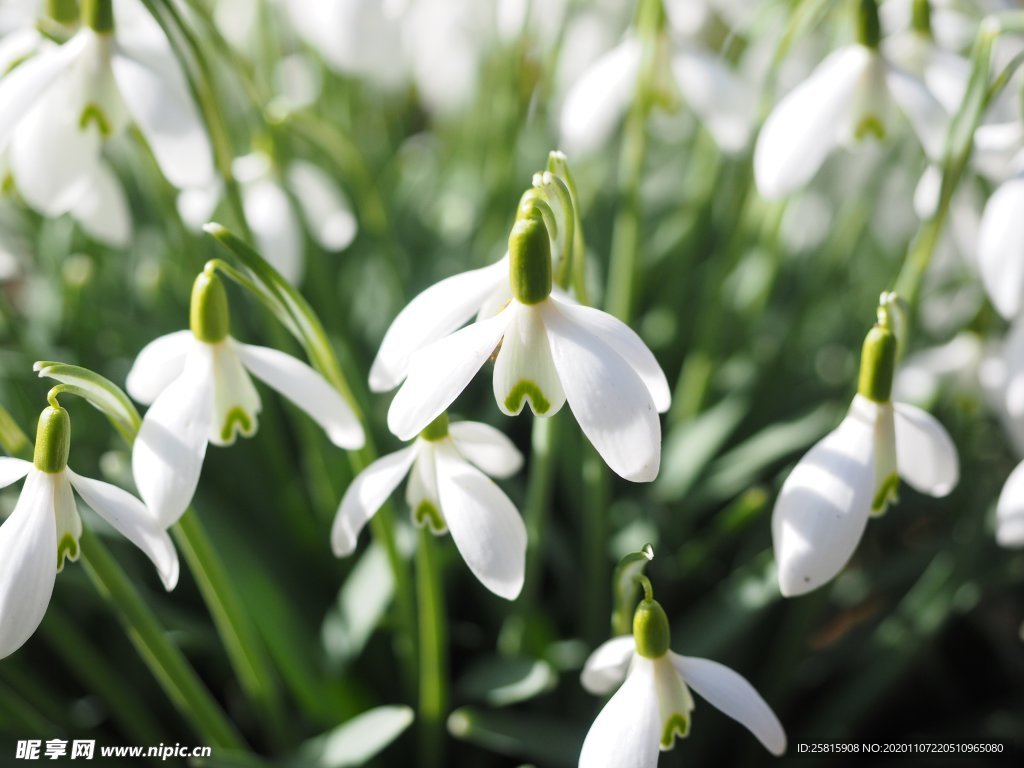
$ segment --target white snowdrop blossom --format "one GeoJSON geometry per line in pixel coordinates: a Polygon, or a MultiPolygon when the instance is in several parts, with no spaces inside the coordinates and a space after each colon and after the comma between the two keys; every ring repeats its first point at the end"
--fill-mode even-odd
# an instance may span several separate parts
{"type": "Polygon", "coordinates": [[[127,392],[140,403],[150,404],[133,447],[132,471],[141,496],[166,527],[174,524],[186,509],[195,492],[208,443],[225,446],[233,444],[238,434],[248,437],[256,433],[261,401],[250,377],[255,376],[305,412],[324,429],[332,443],[346,449],[359,449],[365,442],[364,432],[353,410],[336,389],[308,365],[281,351],[239,343],[229,335],[228,303],[223,283],[210,266],[196,279],[192,295],[191,330],[172,333],[155,339],[141,351],[127,377],[127,392]]]}
{"type": "Polygon", "coordinates": [[[802,458],[784,482],[773,512],[772,533],[780,590],[787,598],[809,592],[828,582],[842,570],[855,551],[871,515],[881,515],[896,498],[901,478],[917,491],[936,497],[946,496],[959,480],[959,462],[954,444],[942,425],[928,413],[910,404],[890,401],[897,341],[888,326],[876,325],[865,338],[858,391],[845,418],[836,429],[824,437],[802,458]]]}
{"type": "Polygon", "coordinates": [[[412,445],[374,461],[354,479],[343,497],[332,528],[332,546],[337,557],[348,556],[354,551],[359,533],[405,477],[410,477],[405,496],[417,526],[425,526],[437,536],[449,531],[456,546],[471,571],[487,589],[508,600],[516,599],[523,586],[527,537],[525,525],[516,507],[489,477],[508,478],[522,467],[522,456],[506,436],[486,424],[468,421],[448,424],[447,415],[442,415],[418,436],[412,445]]]}
{"type": "Polygon", "coordinates": [[[1000,494],[996,508],[996,539],[999,545],[1009,548],[1019,548],[1024,547],[1024,462],[1021,462],[1008,477],[1000,494]]]}
{"type": "Polygon", "coordinates": [[[130,240],[131,228],[129,210],[124,190],[101,155],[104,142],[121,133],[133,121],[144,136],[164,176],[178,188],[208,185],[213,175],[211,148],[185,78],[163,31],[136,0],[97,0],[85,4],[85,24],[62,45],[41,41],[35,53],[0,80],[0,157],[6,156],[13,183],[29,205],[47,217],[72,213],[96,239],[122,246],[130,240]]]}
{"type": "Polygon", "coordinates": [[[0,489],[25,478],[25,482],[13,512],[0,528],[0,659],[10,655],[23,645],[40,624],[50,601],[57,573],[62,570],[66,560],[78,560],[82,524],[74,497],[75,493],[105,521],[145,553],[156,567],[165,588],[169,591],[175,587],[179,573],[178,557],[170,538],[154,514],[127,491],[104,482],[79,475],[67,466],[70,437],[70,420],[66,411],[58,407],[49,407],[40,415],[34,462],[0,456],[0,489]]]}
{"type": "Polygon", "coordinates": [[[751,731],[764,747],[777,757],[786,751],[786,737],[783,727],[769,705],[745,678],[722,664],[711,660],[679,655],[669,650],[670,634],[668,620],[660,604],[652,599],[645,599],[638,607],[634,617],[633,634],[613,638],[596,649],[586,661],[581,677],[582,686],[593,694],[605,695],[619,687],[593,723],[584,742],[579,762],[580,768],[655,768],[660,751],[672,750],[677,739],[688,736],[694,704],[691,688],[713,706],[751,731]]]}
{"type": "Polygon", "coordinates": [[[885,50],[880,50],[877,11],[873,0],[861,2],[861,41],[832,52],[806,80],[795,88],[779,102],[768,117],[757,139],[754,156],[755,181],[764,198],[779,199],[801,188],[815,176],[831,152],[840,144],[852,148],[868,139],[885,139],[891,132],[893,114],[897,109],[904,114],[928,157],[937,160],[941,155],[949,118],[942,105],[922,79],[899,67],[885,50]]]}
{"type": "Polygon", "coordinates": [[[655,50],[645,55],[646,41],[632,32],[615,47],[598,57],[568,90],[560,114],[560,143],[571,154],[590,154],[605,145],[636,98],[646,55],[654,56],[652,80],[659,102],[674,109],[682,102],[698,116],[723,151],[737,154],[746,148],[753,128],[757,100],[750,83],[730,68],[721,55],[706,49],[683,19],[687,11],[676,2],[664,6],[670,21],[677,34],[673,36],[663,29],[649,42],[655,50]]]}
{"type": "MultiPolygon", "coordinates": [[[[553,416],[567,401],[581,428],[607,464],[624,479],[647,483],[656,477],[660,466],[661,432],[658,414],[668,409],[671,396],[664,373],[640,337],[625,324],[602,311],[579,305],[553,294],[550,239],[541,214],[531,201],[522,208],[509,240],[509,280],[512,296],[496,315],[478,321],[412,354],[404,383],[393,400],[387,417],[390,430],[402,440],[410,440],[451,405],[490,356],[496,355],[492,386],[499,407],[507,416],[520,414],[527,402],[537,416],[553,416]]],[[[395,348],[411,347],[396,339],[395,348]]],[[[476,306],[479,295],[465,305],[476,306]]],[[[502,261],[486,270],[498,269],[502,261]]]]}

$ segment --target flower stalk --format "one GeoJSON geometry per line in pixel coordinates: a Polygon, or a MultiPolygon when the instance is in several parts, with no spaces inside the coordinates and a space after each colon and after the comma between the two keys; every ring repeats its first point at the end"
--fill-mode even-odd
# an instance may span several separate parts
{"type": "Polygon", "coordinates": [[[444,722],[448,703],[446,620],[442,577],[433,534],[426,525],[419,529],[418,547],[416,561],[417,591],[419,610],[419,711],[422,764],[430,768],[439,768],[444,765],[444,722]]]}

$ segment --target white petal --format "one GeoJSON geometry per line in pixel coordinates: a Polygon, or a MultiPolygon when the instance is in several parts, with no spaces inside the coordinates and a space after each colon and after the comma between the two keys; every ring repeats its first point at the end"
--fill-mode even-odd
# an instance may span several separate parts
{"type": "Polygon", "coordinates": [[[622,683],[626,675],[629,664],[633,657],[636,646],[632,634],[613,638],[605,642],[592,652],[586,661],[581,674],[581,684],[589,692],[596,695],[605,695],[622,683]]]}
{"type": "Polygon", "coordinates": [[[274,349],[243,344],[232,341],[233,345],[245,366],[252,374],[285,397],[306,413],[324,429],[331,442],[342,448],[353,451],[360,448],[366,443],[363,429],[353,410],[337,390],[333,387],[315,370],[298,359],[274,349]]]}
{"type": "Polygon", "coordinates": [[[507,310],[493,318],[478,322],[423,348],[412,356],[405,381],[393,400],[388,413],[388,428],[401,440],[411,440],[447,408],[459,395],[494,351],[502,337],[513,313],[507,310]]]}
{"type": "Polygon", "coordinates": [[[35,471],[31,471],[13,512],[0,527],[0,658],[7,657],[23,645],[34,632],[42,620],[51,597],[57,570],[57,546],[54,513],[55,482],[61,476],[35,471]]]}
{"type": "Polygon", "coordinates": [[[996,535],[997,541],[1001,546],[1011,548],[1024,547],[1024,461],[1015,468],[1006,481],[998,499],[996,514],[996,535]]]}
{"type": "Polygon", "coordinates": [[[742,676],[726,666],[712,660],[682,656],[671,653],[672,661],[679,673],[690,687],[715,707],[747,728],[773,754],[780,757],[786,750],[786,737],[783,727],[771,708],[749,682],[742,676]]]}
{"type": "Polygon", "coordinates": [[[71,214],[89,236],[98,241],[116,248],[126,248],[130,242],[132,234],[132,220],[127,198],[122,184],[107,164],[101,161],[95,165],[86,180],[82,196],[71,210],[71,214]]]}
{"type": "Polygon", "coordinates": [[[922,80],[914,77],[894,67],[890,66],[886,71],[886,81],[894,100],[906,116],[929,158],[936,161],[942,157],[949,121],[947,113],[922,80]]]}
{"type": "Polygon", "coordinates": [[[974,135],[974,150],[971,157],[971,164],[981,173],[995,180],[1001,181],[1007,179],[1007,171],[1014,168],[1014,160],[1024,145],[1024,124],[1019,120],[1012,120],[1007,122],[993,123],[979,126],[974,135]]]}
{"type": "Polygon", "coordinates": [[[411,357],[416,351],[452,333],[472,318],[480,309],[486,298],[502,283],[507,284],[508,260],[503,259],[487,267],[458,274],[441,281],[417,295],[397,316],[387,331],[371,368],[369,380],[371,390],[375,392],[387,391],[399,385],[406,375],[411,357]]]}
{"type": "Polygon", "coordinates": [[[24,477],[32,470],[33,466],[32,462],[22,460],[16,458],[0,456],[0,488],[6,487],[16,482],[24,477]]]}
{"type": "Polygon", "coordinates": [[[69,482],[65,473],[54,481],[54,499],[53,503],[56,528],[56,535],[58,551],[57,556],[57,568],[58,572],[62,571],[66,560],[78,561],[80,552],[79,543],[82,532],[82,524],[69,482]]]}
{"type": "Polygon", "coordinates": [[[913,198],[914,210],[919,219],[926,221],[934,215],[938,207],[942,178],[941,171],[937,165],[929,163],[922,174],[915,189],[913,198]]]}
{"type": "Polygon", "coordinates": [[[655,692],[654,665],[651,660],[637,656],[624,683],[604,707],[589,730],[581,752],[579,768],[655,768],[658,758],[661,726],[657,698],[655,692]]]}
{"type": "Polygon", "coordinates": [[[209,140],[181,68],[165,38],[159,38],[160,44],[153,45],[154,39],[134,40],[131,36],[118,34],[111,62],[116,81],[126,107],[146,139],[162,172],[169,182],[177,188],[202,187],[209,185],[213,178],[212,153],[209,140]]]}
{"type": "Polygon", "coordinates": [[[180,518],[190,503],[198,484],[213,419],[214,390],[212,352],[206,344],[198,343],[193,346],[181,375],[160,394],[145,415],[133,448],[132,459],[133,476],[141,497],[164,527],[170,527],[180,518]]]}
{"type": "Polygon", "coordinates": [[[557,300],[559,309],[575,322],[583,326],[603,341],[622,357],[633,369],[645,384],[659,413],[664,413],[669,409],[671,402],[671,391],[665,375],[653,354],[639,335],[627,325],[608,313],[589,307],[564,301],[557,300]]]}
{"type": "Polygon", "coordinates": [[[691,714],[694,708],[694,702],[686,683],[674,665],[669,653],[654,660],[655,674],[655,687],[659,710],[659,722],[661,727],[660,746],[661,751],[668,751],[674,748],[676,739],[686,737],[690,732],[691,714]]]}
{"type": "Polygon", "coordinates": [[[871,64],[872,56],[863,46],[853,45],[838,49],[825,59],[806,81],[799,85],[778,103],[765,122],[757,141],[754,157],[754,169],[758,188],[763,196],[769,199],[781,198],[806,184],[818,171],[829,153],[835,146],[848,120],[862,76],[871,64]]]}
{"type": "Polygon", "coordinates": [[[434,535],[442,535],[449,530],[441,512],[441,504],[438,489],[436,459],[436,447],[438,443],[417,438],[415,442],[416,455],[411,471],[405,497],[415,525],[421,527],[426,526],[434,535]]]}
{"type": "Polygon", "coordinates": [[[337,557],[347,556],[355,550],[358,536],[364,526],[380,508],[407,474],[416,455],[416,446],[411,446],[371,462],[350,484],[343,497],[333,523],[331,535],[332,548],[337,557]]]}
{"type": "Polygon", "coordinates": [[[602,146],[609,138],[625,113],[636,91],[642,52],[641,42],[631,37],[597,59],[568,92],[562,108],[560,122],[561,146],[568,154],[577,155],[590,153],[602,146]]]}
{"type": "Polygon", "coordinates": [[[243,363],[235,342],[228,339],[221,343],[210,345],[213,357],[214,403],[209,439],[212,444],[220,446],[231,446],[239,434],[250,438],[258,430],[258,416],[261,411],[261,400],[243,363]]]}
{"type": "Polygon", "coordinates": [[[137,356],[127,376],[126,389],[133,399],[145,405],[151,404],[183,371],[187,354],[193,345],[198,343],[190,330],[183,330],[159,337],[145,346],[137,356]]]}
{"type": "Polygon", "coordinates": [[[829,581],[844,567],[859,543],[869,516],[875,489],[875,426],[851,407],[851,412],[834,431],[825,436],[801,459],[784,483],[775,505],[772,521],[773,544],[782,594],[788,597],[806,593],[829,581]]]}
{"type": "Polygon", "coordinates": [[[167,591],[174,589],[179,577],[179,560],[173,542],[153,512],[138,499],[123,489],[107,483],[79,475],[67,467],[66,474],[76,492],[98,515],[141,550],[154,564],[167,591]]]}
{"type": "Polygon", "coordinates": [[[523,457],[512,441],[501,431],[489,425],[478,422],[464,421],[449,424],[449,434],[460,454],[490,476],[498,478],[507,478],[517,473],[522,467],[523,457]]]}
{"type": "Polygon", "coordinates": [[[548,300],[542,307],[554,362],[571,409],[581,428],[610,468],[622,477],[633,482],[650,482],[657,476],[660,464],[661,432],[657,410],[645,383],[622,357],[599,337],[572,320],[561,305],[548,300]]]}
{"type": "Polygon", "coordinates": [[[721,56],[714,55],[700,48],[688,47],[680,51],[672,60],[672,70],[677,84],[688,105],[702,120],[720,148],[725,152],[739,153],[747,146],[754,122],[757,96],[745,81],[728,68],[721,56]]]}
{"type": "Polygon", "coordinates": [[[197,231],[207,222],[213,218],[223,192],[223,186],[219,179],[207,187],[199,187],[182,190],[179,194],[176,201],[176,208],[184,224],[190,228],[197,231]]]}
{"type": "Polygon", "coordinates": [[[242,185],[242,193],[245,215],[255,237],[261,253],[274,268],[291,284],[297,284],[303,276],[305,265],[304,243],[299,223],[289,197],[278,184],[269,178],[264,178],[242,185]]]}
{"type": "Polygon", "coordinates": [[[527,535],[525,525],[516,507],[493,481],[460,458],[451,445],[440,444],[436,447],[438,488],[441,510],[455,544],[470,569],[483,585],[500,597],[513,601],[519,594],[524,580],[527,535]]]}
{"type": "Polygon", "coordinates": [[[329,251],[341,251],[348,247],[356,236],[358,225],[349,203],[328,174],[313,163],[302,161],[293,161],[288,167],[286,176],[288,185],[300,204],[311,234],[320,246],[329,251]]]}
{"type": "Polygon", "coordinates": [[[932,415],[910,404],[894,403],[897,464],[900,476],[917,491],[936,497],[946,496],[956,485],[959,478],[959,463],[956,449],[947,431],[932,415]]]}
{"type": "Polygon", "coordinates": [[[978,264],[983,283],[994,306],[1004,318],[1012,319],[1019,315],[1024,305],[1024,216],[1020,215],[1024,207],[1024,177],[1016,177],[1001,185],[993,194],[986,205],[980,227],[978,246],[978,264]]]}
{"type": "Polygon", "coordinates": [[[553,416],[565,403],[565,395],[552,359],[540,308],[517,304],[507,310],[511,315],[495,365],[492,383],[495,397],[500,410],[507,415],[519,415],[528,401],[532,410],[536,415],[553,416]]]}

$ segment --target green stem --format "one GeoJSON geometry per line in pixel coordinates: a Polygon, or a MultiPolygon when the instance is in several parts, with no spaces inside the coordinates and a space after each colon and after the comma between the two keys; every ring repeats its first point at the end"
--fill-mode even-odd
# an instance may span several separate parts
{"type": "Polygon", "coordinates": [[[447,706],[446,624],[443,587],[434,538],[427,526],[419,529],[419,546],[416,563],[417,571],[417,591],[419,603],[419,714],[421,730],[421,764],[430,768],[440,768],[444,763],[444,722],[447,706]]]}
{"type": "Polygon", "coordinates": [[[100,594],[110,602],[134,645],[166,693],[181,713],[189,719],[196,731],[208,745],[220,749],[245,750],[246,746],[238,732],[178,648],[170,642],[153,613],[143,601],[130,580],[117,564],[101,541],[88,530],[84,530],[80,540],[83,565],[100,594]]]}
{"type": "Polygon", "coordinates": [[[584,446],[582,467],[584,502],[584,518],[582,522],[584,583],[588,586],[584,589],[582,627],[583,637],[593,645],[606,638],[610,609],[606,587],[611,577],[608,542],[609,532],[608,512],[610,492],[610,479],[603,461],[595,449],[589,443],[584,446]]]}

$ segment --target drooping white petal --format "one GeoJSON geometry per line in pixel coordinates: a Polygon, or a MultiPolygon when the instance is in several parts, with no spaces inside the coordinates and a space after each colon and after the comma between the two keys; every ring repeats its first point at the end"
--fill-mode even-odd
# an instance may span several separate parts
{"type": "Polygon", "coordinates": [[[676,739],[685,737],[689,734],[691,714],[694,708],[694,701],[684,680],[673,664],[672,659],[668,653],[653,661],[655,672],[655,691],[658,702],[661,731],[659,747],[663,751],[668,751],[674,748],[676,739]]]}
{"type": "Polygon", "coordinates": [[[993,194],[987,203],[982,217],[978,245],[978,263],[982,281],[993,304],[1003,317],[1010,319],[1017,317],[1024,306],[1024,216],[1019,215],[1024,208],[1024,177],[1018,176],[1001,185],[993,194]]]}
{"type": "Polygon", "coordinates": [[[891,66],[886,69],[886,82],[894,100],[909,121],[927,156],[934,160],[941,159],[950,118],[945,110],[921,79],[914,77],[895,67],[891,66]]]}
{"type": "Polygon", "coordinates": [[[520,414],[528,401],[534,414],[545,416],[555,415],[565,402],[565,395],[552,359],[540,308],[516,303],[507,310],[511,315],[495,365],[493,380],[493,389],[499,409],[508,416],[520,414]]]}
{"type": "Polygon", "coordinates": [[[242,344],[232,340],[231,343],[245,366],[252,374],[285,397],[311,417],[326,433],[331,442],[342,448],[353,450],[361,448],[365,442],[365,437],[361,424],[352,409],[339,392],[316,371],[305,363],[285,353],[269,348],[242,344]]]}
{"type": "Polygon", "coordinates": [[[660,466],[661,432],[657,410],[645,384],[630,365],[600,337],[573,320],[561,305],[549,300],[541,305],[553,359],[570,407],[582,430],[611,469],[624,478],[636,482],[654,481],[660,466]]]}
{"type": "Polygon", "coordinates": [[[442,413],[461,393],[496,348],[504,333],[512,314],[506,310],[493,318],[475,323],[416,352],[410,360],[406,380],[393,400],[388,413],[388,428],[401,440],[410,440],[442,413]]]}
{"type": "Polygon", "coordinates": [[[190,330],[182,330],[158,337],[143,348],[136,358],[126,378],[126,389],[133,399],[145,405],[150,405],[183,371],[187,354],[193,345],[198,343],[190,330]]]}
{"type": "Polygon", "coordinates": [[[23,645],[41,623],[51,597],[57,570],[57,547],[54,508],[55,481],[59,476],[34,470],[29,473],[21,494],[12,514],[0,527],[0,658],[7,657],[23,645]]]}
{"type": "Polygon", "coordinates": [[[101,161],[93,167],[90,175],[86,179],[81,197],[71,210],[71,214],[89,236],[100,242],[116,248],[125,248],[130,243],[132,232],[132,220],[126,194],[120,181],[105,162],[101,161]]]}
{"type": "Polygon", "coordinates": [[[332,525],[331,540],[334,553],[337,557],[347,556],[355,550],[358,536],[364,526],[380,508],[407,474],[416,455],[416,446],[410,446],[399,451],[385,456],[373,462],[357,475],[344,494],[332,525]]]}
{"type": "Polygon", "coordinates": [[[698,115],[721,149],[726,152],[737,153],[745,149],[749,141],[754,121],[757,97],[752,88],[726,65],[722,58],[696,46],[685,46],[672,59],[672,71],[678,86],[688,106],[698,115]]]}
{"type": "Polygon", "coordinates": [[[489,425],[478,422],[464,421],[449,424],[449,434],[460,454],[490,476],[498,478],[507,478],[517,473],[523,465],[523,457],[512,441],[502,432],[489,425]]]}
{"type": "Polygon", "coordinates": [[[607,768],[612,765],[633,768],[655,768],[658,759],[661,725],[657,697],[655,693],[654,663],[649,659],[636,656],[624,683],[604,707],[589,730],[581,752],[579,768],[607,768]]]}
{"type": "Polygon", "coordinates": [[[894,410],[891,403],[876,403],[858,394],[851,405],[851,414],[860,413],[864,420],[874,423],[874,439],[875,487],[872,499],[871,515],[878,516],[884,514],[890,505],[898,500],[899,480],[899,466],[898,461],[894,410]]]}
{"type": "Polygon", "coordinates": [[[224,446],[232,445],[239,434],[249,438],[258,430],[258,417],[262,406],[260,398],[237,350],[237,344],[229,338],[220,343],[210,345],[213,358],[214,401],[209,440],[213,445],[224,446]]]}
{"type": "Polygon", "coordinates": [[[591,66],[570,89],[563,104],[560,119],[560,146],[571,155],[588,154],[602,146],[609,138],[624,114],[635,93],[642,54],[642,45],[639,40],[629,37],[599,58],[591,66]]]}
{"type": "Polygon", "coordinates": [[[405,496],[414,524],[420,527],[427,527],[434,535],[441,535],[448,532],[447,524],[441,512],[441,505],[438,487],[436,453],[437,442],[417,439],[414,445],[416,453],[411,470],[405,496]]]}
{"type": "Polygon", "coordinates": [[[775,505],[772,521],[772,535],[781,593],[788,597],[806,593],[826,583],[842,570],[859,543],[868,519],[875,490],[875,425],[852,407],[850,412],[837,428],[822,439],[801,459],[784,483],[775,505]]]}
{"type": "Polygon", "coordinates": [[[23,478],[30,472],[33,467],[31,462],[15,458],[0,456],[0,488],[6,487],[23,478]]]}
{"type": "Polygon", "coordinates": [[[681,656],[670,652],[671,659],[679,673],[693,690],[722,712],[747,728],[773,755],[780,756],[785,752],[787,739],[783,727],[772,709],[748,681],[741,675],[720,663],[705,659],[681,656]]]}
{"type": "Polygon", "coordinates": [[[205,187],[212,182],[214,171],[210,143],[184,74],[165,37],[150,35],[143,39],[128,34],[118,34],[111,58],[111,66],[125,106],[144,136],[163,174],[172,185],[178,188],[205,187]]]}
{"type": "Polygon", "coordinates": [[[259,246],[260,251],[271,265],[291,284],[297,284],[302,278],[305,267],[304,243],[299,222],[286,192],[270,177],[258,179],[242,185],[242,196],[245,215],[259,246]]]}
{"type": "Polygon", "coordinates": [[[910,404],[894,403],[897,464],[900,476],[917,491],[936,497],[946,496],[955,487],[959,479],[959,464],[957,452],[952,440],[940,422],[927,412],[910,404]]]}
{"type": "Polygon", "coordinates": [[[483,585],[500,597],[513,601],[519,594],[524,581],[527,534],[525,525],[516,507],[492,480],[460,458],[451,444],[440,440],[436,450],[438,491],[442,512],[454,542],[467,565],[483,585]]]}
{"type": "Polygon", "coordinates": [[[79,543],[82,532],[82,524],[69,482],[64,473],[54,479],[54,492],[53,503],[57,544],[57,572],[62,571],[66,560],[78,561],[80,552],[79,543]]]}
{"type": "Polygon", "coordinates": [[[556,300],[561,311],[575,322],[586,328],[601,339],[624,359],[633,369],[645,384],[659,413],[664,413],[669,409],[671,402],[671,393],[667,378],[653,354],[639,335],[628,326],[612,315],[594,308],[564,301],[556,300]]]}
{"type": "Polygon", "coordinates": [[[181,375],[160,394],[146,413],[133,447],[132,458],[133,477],[142,499],[164,527],[170,527],[181,517],[195,493],[207,447],[213,416],[214,391],[212,351],[207,344],[198,343],[192,346],[181,375]]]}
{"type": "Polygon", "coordinates": [[[852,105],[862,78],[872,62],[872,53],[862,46],[850,45],[831,53],[808,78],[780,101],[766,120],[757,141],[754,156],[755,179],[762,195],[769,199],[781,198],[804,185],[817,173],[827,156],[835,146],[848,122],[852,105]]]}
{"type": "Polygon", "coordinates": [[[386,333],[370,371],[369,381],[372,392],[384,392],[398,386],[405,377],[412,355],[420,349],[450,334],[471,319],[480,309],[486,298],[503,282],[507,284],[508,262],[506,258],[486,267],[454,275],[439,282],[417,295],[397,316],[386,333]]]}
{"type": "Polygon", "coordinates": [[[179,559],[172,540],[154,513],[138,499],[126,491],[111,484],[79,475],[67,467],[66,472],[69,481],[81,498],[102,518],[143,552],[155,566],[166,590],[170,591],[176,586],[179,574],[179,559]]]}
{"type": "Polygon", "coordinates": [[[626,676],[629,665],[635,653],[636,644],[633,635],[629,634],[616,637],[604,642],[589,655],[581,673],[581,684],[589,692],[596,695],[605,695],[622,683],[626,676]]]}
{"type": "Polygon", "coordinates": [[[288,185],[298,201],[312,236],[323,249],[330,251],[341,251],[349,246],[357,234],[358,224],[348,201],[328,174],[318,166],[305,161],[293,161],[286,170],[286,177],[288,185]]]}
{"type": "Polygon", "coordinates": [[[1024,461],[1013,470],[1007,479],[998,499],[996,511],[996,539],[1000,546],[1011,548],[1024,547],[1024,461]]]}

